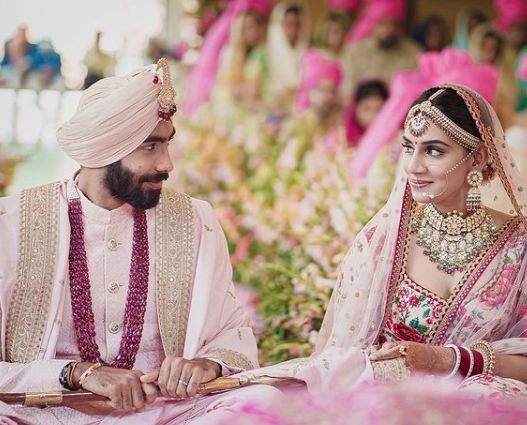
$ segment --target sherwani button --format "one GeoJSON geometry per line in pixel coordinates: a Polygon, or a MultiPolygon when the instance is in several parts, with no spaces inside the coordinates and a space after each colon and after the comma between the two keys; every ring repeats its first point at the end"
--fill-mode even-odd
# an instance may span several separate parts
{"type": "Polygon", "coordinates": [[[109,324],[109,329],[110,333],[115,334],[119,332],[120,328],[120,324],[116,323],[117,322],[113,322],[109,324]]]}
{"type": "Polygon", "coordinates": [[[118,244],[116,240],[114,239],[109,239],[107,243],[108,249],[112,251],[116,251],[118,246],[118,244]]]}
{"type": "Polygon", "coordinates": [[[116,282],[112,282],[108,287],[108,291],[113,294],[117,293],[119,289],[119,284],[116,282]]]}

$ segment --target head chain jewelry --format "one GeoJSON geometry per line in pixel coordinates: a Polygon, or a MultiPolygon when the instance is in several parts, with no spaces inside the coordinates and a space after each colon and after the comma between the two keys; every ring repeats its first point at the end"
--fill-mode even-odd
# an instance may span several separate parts
{"type": "Polygon", "coordinates": [[[447,90],[442,88],[437,91],[428,99],[412,107],[409,112],[405,122],[405,126],[414,137],[419,137],[426,133],[430,125],[430,121],[439,127],[453,140],[457,143],[470,151],[476,150],[480,145],[482,140],[463,129],[455,123],[436,107],[432,104],[432,100],[436,98],[447,90]]]}

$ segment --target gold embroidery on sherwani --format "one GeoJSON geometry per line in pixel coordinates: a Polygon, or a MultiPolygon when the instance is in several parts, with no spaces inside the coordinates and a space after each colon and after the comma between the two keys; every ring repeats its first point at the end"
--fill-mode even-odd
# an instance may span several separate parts
{"type": "Polygon", "coordinates": [[[226,364],[230,368],[235,369],[248,370],[252,369],[256,367],[246,356],[241,353],[232,350],[224,349],[217,349],[212,351],[205,354],[205,358],[215,359],[219,360],[226,364]]]}
{"type": "Polygon", "coordinates": [[[156,213],[156,285],[157,311],[163,347],[166,355],[182,356],[185,342],[191,299],[193,280],[194,228],[194,214],[191,199],[188,195],[164,190],[161,197],[156,213]]]}
{"type": "Polygon", "coordinates": [[[59,183],[53,183],[43,186],[26,190],[21,193],[17,270],[16,283],[8,311],[6,343],[6,361],[11,362],[26,363],[37,359],[42,345],[45,329],[48,322],[58,243],[59,201],[59,183]]]}

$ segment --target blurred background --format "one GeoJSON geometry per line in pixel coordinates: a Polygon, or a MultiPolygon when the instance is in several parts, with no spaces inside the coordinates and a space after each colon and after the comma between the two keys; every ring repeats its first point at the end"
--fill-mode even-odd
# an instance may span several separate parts
{"type": "Polygon", "coordinates": [[[527,63],[525,52],[527,41],[527,0],[314,0],[292,1],[252,0],[47,0],[20,0],[2,4],[0,19],[0,196],[73,175],[76,165],[59,151],[55,135],[57,128],[74,113],[83,89],[107,76],[124,74],[164,57],[169,59],[180,108],[175,117],[177,135],[171,147],[175,166],[169,185],[213,203],[228,238],[240,296],[251,310],[260,341],[263,362],[272,362],[310,353],[337,275],[338,266],[358,231],[382,207],[392,187],[400,149],[398,134],[410,103],[424,89],[438,83],[455,82],[471,86],[492,101],[507,132],[507,140],[522,171],[527,168],[527,63]]]}

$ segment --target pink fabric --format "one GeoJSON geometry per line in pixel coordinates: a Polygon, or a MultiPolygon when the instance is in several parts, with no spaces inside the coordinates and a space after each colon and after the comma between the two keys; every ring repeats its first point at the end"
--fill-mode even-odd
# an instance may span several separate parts
{"type": "Polygon", "coordinates": [[[365,8],[354,25],[347,37],[347,42],[353,42],[367,37],[371,35],[375,26],[383,20],[389,18],[401,21],[404,19],[406,13],[407,5],[406,0],[367,0],[367,4],[365,8]]]}
{"type": "Polygon", "coordinates": [[[358,10],[361,4],[361,0],[327,0],[327,7],[330,9],[336,9],[343,10],[349,13],[352,13],[358,10]]]}
{"type": "Polygon", "coordinates": [[[356,104],[354,103],[345,109],[343,113],[344,123],[346,127],[346,135],[349,147],[355,147],[359,141],[362,136],[364,135],[365,131],[359,124],[356,119],[356,104]]]}
{"type": "Polygon", "coordinates": [[[200,55],[197,62],[190,73],[187,96],[184,105],[183,111],[185,115],[190,116],[194,113],[198,106],[209,100],[210,95],[215,82],[219,67],[219,60],[221,52],[228,41],[232,22],[238,16],[248,11],[255,11],[265,16],[269,15],[273,7],[274,0],[233,0],[229,4],[226,10],[212,26],[207,33],[201,49],[200,55]]]}
{"type": "Polygon", "coordinates": [[[342,79],[342,71],[340,63],[336,60],[326,57],[319,51],[313,49],[306,52],[302,59],[302,67],[304,71],[297,96],[296,105],[298,111],[301,112],[309,108],[309,93],[323,81],[329,81],[339,86],[342,79]]]}
{"type": "Polygon", "coordinates": [[[142,143],[154,129],[160,119],[158,115],[159,106],[157,99],[161,87],[160,83],[154,85],[153,80],[156,75],[156,65],[152,65],[122,77],[111,77],[103,79],[94,84],[84,91],[77,110],[73,117],[59,128],[57,132],[57,139],[61,148],[74,160],[83,166],[91,168],[103,167],[121,159],[130,153],[142,143]]]}
{"type": "Polygon", "coordinates": [[[381,148],[392,141],[400,127],[412,102],[425,90],[436,85],[448,83],[457,83],[468,87],[476,91],[491,103],[493,102],[495,97],[499,73],[493,66],[486,64],[475,64],[467,52],[448,48],[440,52],[422,53],[419,58],[420,69],[413,71],[405,71],[395,76],[390,89],[390,97],[384,105],[375,122],[366,132],[350,165],[350,172],[357,177],[364,177],[381,148]]]}
{"type": "Polygon", "coordinates": [[[495,23],[496,28],[500,31],[505,32],[512,26],[518,23],[527,21],[527,0],[494,0],[494,6],[496,10],[497,16],[495,23]]]}

